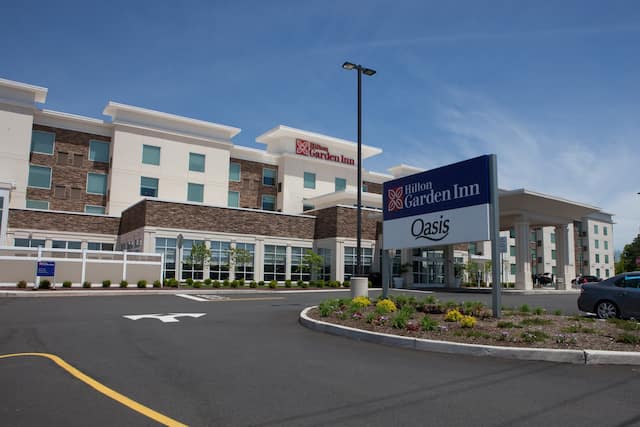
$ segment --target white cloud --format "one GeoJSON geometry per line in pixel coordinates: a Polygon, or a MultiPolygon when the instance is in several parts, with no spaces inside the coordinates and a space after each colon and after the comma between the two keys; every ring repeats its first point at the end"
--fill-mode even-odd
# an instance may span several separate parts
{"type": "Polygon", "coordinates": [[[640,151],[636,139],[629,134],[616,135],[616,129],[609,130],[610,136],[607,141],[577,141],[572,129],[553,130],[532,120],[526,120],[498,105],[488,97],[451,88],[437,107],[438,115],[436,122],[444,133],[444,140],[428,147],[415,141],[411,145],[422,159],[415,159],[421,164],[434,167],[483,154],[494,153],[498,155],[499,187],[509,189],[524,188],[600,207],[603,211],[614,214],[614,245],[617,250],[631,242],[639,231],[640,219],[640,181],[637,174],[640,151]]]}

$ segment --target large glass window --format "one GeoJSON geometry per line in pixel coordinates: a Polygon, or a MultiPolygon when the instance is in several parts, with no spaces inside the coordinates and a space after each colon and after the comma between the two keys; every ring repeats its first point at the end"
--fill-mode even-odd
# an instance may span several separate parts
{"type": "Polygon", "coordinates": [[[160,165],[160,151],[161,151],[160,147],[147,145],[143,145],[142,158],[142,163],[152,165],[160,165]]]}
{"type": "Polygon", "coordinates": [[[346,189],[346,179],[342,178],[335,178],[335,190],[336,192],[341,191],[345,191],[346,189]]]}
{"type": "Polygon", "coordinates": [[[48,210],[49,208],[49,203],[48,201],[40,200],[35,200],[27,199],[26,202],[26,208],[35,209],[48,210]]]}
{"type": "Polygon", "coordinates": [[[214,280],[224,280],[229,278],[229,270],[230,258],[229,254],[230,250],[230,243],[222,241],[211,241],[210,244],[211,257],[209,265],[210,269],[209,273],[209,277],[214,280]]]}
{"type": "Polygon", "coordinates": [[[156,178],[145,177],[141,177],[141,181],[140,194],[141,196],[150,197],[158,197],[158,190],[159,180],[156,178]]]}
{"type": "MultiPolygon", "coordinates": [[[[442,250],[436,250],[424,248],[413,249],[412,255],[413,255],[412,263],[413,281],[417,284],[444,284],[444,268],[445,264],[444,255],[442,250]]],[[[476,280],[480,280],[479,276],[476,280]]]]}
{"type": "Polygon", "coordinates": [[[304,172],[304,188],[311,189],[315,189],[316,187],[316,173],[304,172]]]}
{"type": "Polygon", "coordinates": [[[87,175],[87,193],[92,194],[106,195],[107,180],[107,176],[103,174],[89,173],[87,175]]]}
{"type": "Polygon", "coordinates": [[[240,193],[236,191],[229,191],[228,194],[228,206],[231,207],[239,207],[239,201],[240,193]]]}
{"type": "Polygon", "coordinates": [[[310,250],[310,248],[296,247],[292,247],[291,258],[291,280],[296,281],[301,280],[305,281],[309,281],[311,277],[310,271],[308,267],[304,263],[304,256],[307,250],[310,250]]]}
{"type": "Polygon", "coordinates": [[[88,250],[105,251],[113,251],[114,249],[114,244],[112,243],[96,242],[88,242],[87,248],[88,250]]]}
{"type": "Polygon", "coordinates": [[[191,260],[191,251],[194,245],[200,245],[205,243],[199,240],[183,239],[182,256],[182,280],[189,278],[196,280],[203,280],[203,272],[204,268],[202,260],[191,260]]]}
{"type": "MultiPolygon", "coordinates": [[[[355,247],[344,247],[344,280],[350,280],[352,276],[356,274],[356,266],[357,262],[356,249],[355,247]]],[[[373,254],[373,250],[370,248],[361,248],[361,254],[362,274],[368,275],[371,269],[373,254]]]]}
{"type": "Polygon", "coordinates": [[[241,180],[241,165],[238,163],[231,162],[229,168],[229,181],[240,182],[241,180]]]}
{"type": "Polygon", "coordinates": [[[235,278],[237,279],[254,280],[254,265],[255,245],[251,243],[236,243],[235,274],[235,278]]]}
{"type": "Polygon", "coordinates": [[[81,249],[81,242],[79,241],[71,241],[57,240],[53,240],[52,243],[52,248],[61,249],[73,249],[77,250],[81,249]]]}
{"type": "Polygon", "coordinates": [[[44,247],[45,245],[45,240],[43,239],[29,239],[17,238],[15,239],[14,240],[14,246],[31,248],[44,247]]]}
{"type": "Polygon", "coordinates": [[[38,188],[50,189],[51,183],[51,168],[42,166],[30,165],[29,168],[28,185],[29,187],[38,188]]]}
{"type": "Polygon", "coordinates": [[[100,214],[104,215],[105,213],[105,208],[104,206],[90,205],[85,205],[85,213],[94,214],[100,214]]]}
{"type": "Polygon", "coordinates": [[[263,210],[274,211],[276,210],[276,201],[275,196],[269,195],[262,195],[262,208],[263,210]]]}
{"type": "Polygon", "coordinates": [[[265,245],[264,262],[264,280],[269,281],[273,280],[280,281],[284,281],[286,277],[286,246],[265,245]]]}
{"type": "Polygon", "coordinates": [[[331,280],[331,249],[325,248],[317,248],[317,254],[323,257],[323,265],[322,270],[317,273],[318,278],[327,281],[331,280]]]}
{"type": "Polygon", "coordinates": [[[551,253],[551,258],[552,260],[556,260],[557,258],[557,254],[556,250],[552,250],[551,253]]]}
{"type": "Polygon", "coordinates": [[[164,260],[165,278],[175,278],[176,272],[176,252],[177,254],[176,244],[177,242],[175,238],[156,238],[155,251],[157,253],[164,254],[164,260]]]}
{"type": "Polygon", "coordinates": [[[43,131],[33,130],[32,133],[31,148],[31,152],[52,155],[54,150],[55,133],[47,132],[43,131]]]}
{"type": "Polygon", "coordinates": [[[276,171],[275,169],[267,168],[263,168],[263,185],[268,186],[275,186],[276,182],[276,171]]]}
{"type": "Polygon", "coordinates": [[[92,161],[108,163],[109,161],[109,143],[104,141],[90,140],[89,155],[89,160],[92,161]]]}
{"type": "Polygon", "coordinates": [[[205,172],[205,155],[194,153],[189,153],[189,169],[190,171],[199,172],[205,172]]]}
{"type": "Polygon", "coordinates": [[[193,202],[197,202],[202,203],[203,201],[204,185],[195,183],[188,183],[188,189],[187,200],[193,202]]]}

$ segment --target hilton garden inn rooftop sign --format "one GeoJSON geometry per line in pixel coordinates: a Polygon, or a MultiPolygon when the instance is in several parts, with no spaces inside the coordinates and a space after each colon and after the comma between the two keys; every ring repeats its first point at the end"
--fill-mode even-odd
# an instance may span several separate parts
{"type": "Polygon", "coordinates": [[[490,156],[486,155],[428,171],[390,181],[384,183],[383,197],[384,215],[383,229],[384,249],[438,246],[466,242],[490,240],[490,156]]]}

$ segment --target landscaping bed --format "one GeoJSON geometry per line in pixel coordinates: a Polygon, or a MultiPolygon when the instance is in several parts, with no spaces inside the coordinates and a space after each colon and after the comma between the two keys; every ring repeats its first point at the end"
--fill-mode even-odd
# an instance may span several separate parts
{"type": "Polygon", "coordinates": [[[548,313],[542,308],[533,308],[526,305],[515,308],[503,308],[501,319],[493,318],[491,311],[480,302],[457,303],[440,301],[431,296],[418,300],[414,297],[400,296],[391,296],[386,300],[371,301],[363,297],[324,300],[319,306],[308,313],[314,319],[326,322],[375,332],[426,339],[485,345],[563,349],[581,349],[619,351],[640,351],[640,324],[636,320],[608,319],[597,319],[585,316],[565,316],[560,312],[548,313]]]}

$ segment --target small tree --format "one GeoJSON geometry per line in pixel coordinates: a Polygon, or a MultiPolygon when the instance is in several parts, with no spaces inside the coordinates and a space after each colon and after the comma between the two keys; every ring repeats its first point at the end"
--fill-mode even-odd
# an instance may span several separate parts
{"type": "Polygon", "coordinates": [[[468,275],[468,281],[471,282],[475,282],[477,285],[477,277],[478,267],[477,263],[476,263],[470,259],[467,263],[466,268],[468,275]]]}
{"type": "Polygon", "coordinates": [[[192,247],[189,255],[186,259],[187,263],[193,266],[203,266],[209,262],[211,257],[211,253],[210,249],[206,247],[205,243],[194,243],[192,247]]]}
{"type": "Polygon", "coordinates": [[[253,256],[250,252],[243,248],[233,248],[229,250],[229,271],[236,270],[237,267],[249,265],[253,263],[253,256]]]}
{"type": "Polygon", "coordinates": [[[303,267],[304,271],[310,272],[314,280],[319,273],[323,272],[324,262],[324,258],[312,250],[307,249],[303,257],[303,267]]]}
{"type": "Polygon", "coordinates": [[[637,257],[640,257],[640,233],[633,241],[625,246],[620,256],[620,260],[619,262],[620,266],[616,265],[616,274],[620,268],[620,272],[629,272],[638,270],[640,267],[636,265],[636,261],[637,257]]]}

